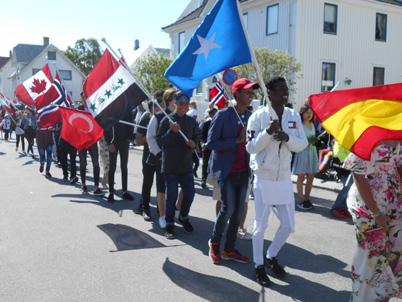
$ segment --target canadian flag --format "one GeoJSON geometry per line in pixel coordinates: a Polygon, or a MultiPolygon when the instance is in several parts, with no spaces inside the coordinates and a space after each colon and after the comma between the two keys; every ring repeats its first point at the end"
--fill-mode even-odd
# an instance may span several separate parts
{"type": "Polygon", "coordinates": [[[49,104],[53,101],[59,97],[59,93],[56,88],[52,84],[53,80],[48,64],[46,64],[43,68],[34,75],[22,83],[17,86],[15,90],[15,94],[20,101],[28,105],[34,105],[38,109],[39,109],[49,104]]]}
{"type": "Polygon", "coordinates": [[[119,119],[123,119],[141,102],[147,99],[147,95],[137,83],[135,79],[127,69],[106,49],[102,56],[88,75],[83,84],[83,91],[86,98],[86,104],[88,109],[104,129],[108,128],[117,123],[119,119]]]}
{"type": "Polygon", "coordinates": [[[8,97],[1,93],[0,94],[0,105],[3,106],[5,110],[7,110],[8,113],[13,114],[17,111],[17,109],[15,105],[8,97]]]}

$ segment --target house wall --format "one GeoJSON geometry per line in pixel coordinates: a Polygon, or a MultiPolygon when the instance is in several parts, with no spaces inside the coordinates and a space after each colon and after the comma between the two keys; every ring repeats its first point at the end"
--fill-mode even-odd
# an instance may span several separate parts
{"type": "Polygon", "coordinates": [[[297,24],[296,58],[302,64],[301,77],[297,82],[297,102],[299,106],[311,93],[317,93],[321,91],[322,62],[336,63],[336,81],[340,81],[339,89],[371,86],[373,82],[373,66],[385,67],[385,83],[401,82],[402,78],[402,60],[400,60],[400,54],[402,50],[402,40],[400,35],[402,26],[402,7],[381,3],[377,1],[357,0],[345,0],[329,1],[315,0],[313,6],[310,0],[299,0],[297,7],[299,18],[297,24]],[[324,2],[338,5],[338,26],[337,35],[323,34],[323,28],[324,2]],[[387,14],[387,42],[382,42],[375,41],[375,21],[377,12],[387,14]],[[345,78],[352,81],[350,85],[345,84],[345,78]]]}

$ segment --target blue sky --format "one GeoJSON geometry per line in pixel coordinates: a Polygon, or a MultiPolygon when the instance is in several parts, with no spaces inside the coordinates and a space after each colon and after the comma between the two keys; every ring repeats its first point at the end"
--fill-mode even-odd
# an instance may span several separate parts
{"type": "Polygon", "coordinates": [[[1,5],[0,32],[0,56],[8,56],[10,50],[19,43],[34,44],[42,44],[44,36],[48,36],[53,44],[63,51],[68,46],[74,46],[75,41],[81,38],[95,38],[99,40],[104,36],[114,49],[120,48],[130,64],[133,56],[133,45],[135,39],[139,39],[142,47],[151,44],[156,47],[170,48],[169,36],[161,31],[161,27],[165,26],[175,21],[189,2],[189,0],[120,0],[116,1],[74,0],[67,1],[63,0],[19,0],[17,1],[2,1],[1,5]]]}

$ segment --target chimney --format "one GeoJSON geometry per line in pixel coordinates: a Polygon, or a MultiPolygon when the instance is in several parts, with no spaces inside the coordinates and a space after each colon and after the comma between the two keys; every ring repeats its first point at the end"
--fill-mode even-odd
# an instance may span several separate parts
{"type": "Polygon", "coordinates": [[[43,37],[43,46],[48,46],[49,44],[49,37],[43,37]]]}
{"type": "Polygon", "coordinates": [[[135,39],[134,44],[134,51],[140,48],[140,41],[137,39],[135,39]]]}

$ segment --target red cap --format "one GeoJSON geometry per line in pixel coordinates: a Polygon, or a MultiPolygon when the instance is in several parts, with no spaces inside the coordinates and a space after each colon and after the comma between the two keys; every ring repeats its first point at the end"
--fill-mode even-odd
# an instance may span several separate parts
{"type": "Polygon", "coordinates": [[[234,94],[240,90],[243,89],[257,89],[260,87],[258,83],[252,82],[249,80],[245,78],[241,78],[237,80],[232,84],[232,94],[234,94]]]}

